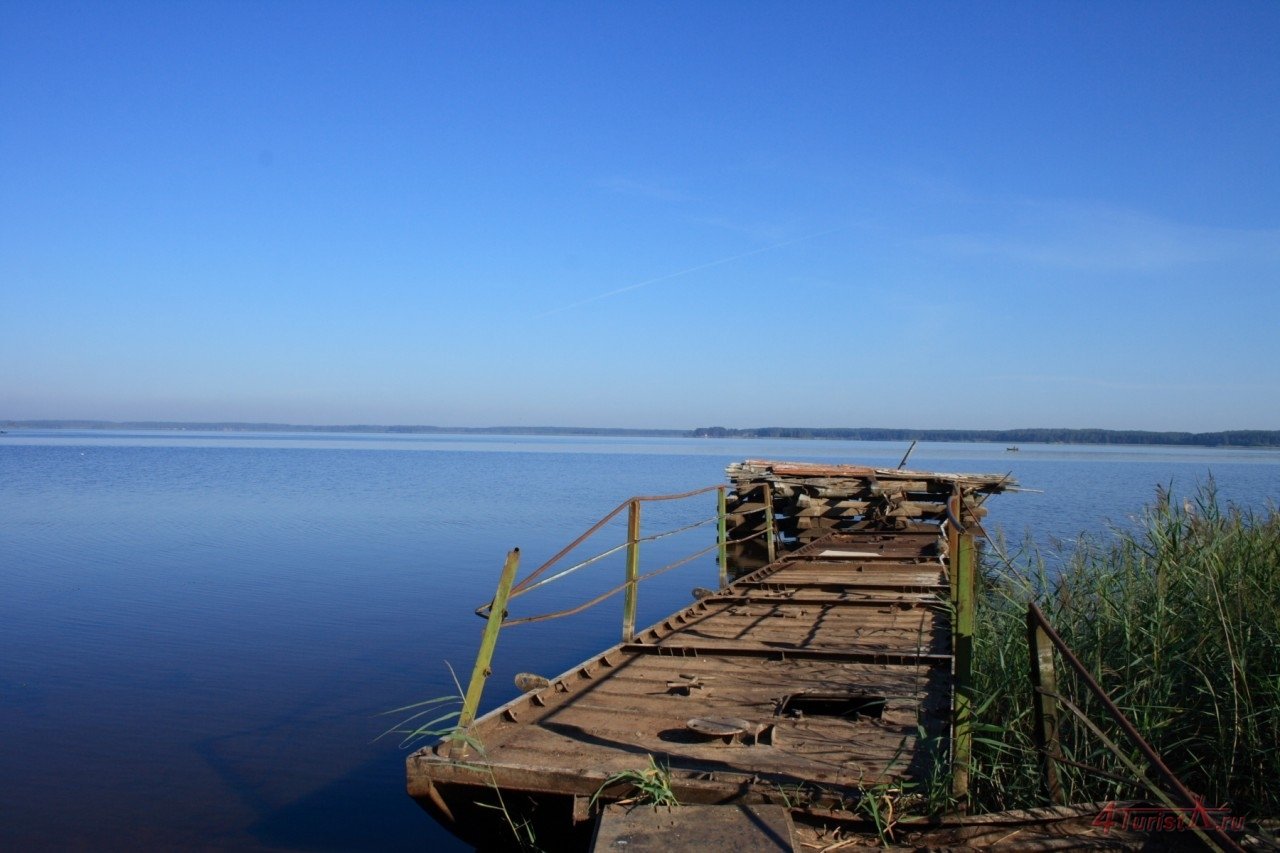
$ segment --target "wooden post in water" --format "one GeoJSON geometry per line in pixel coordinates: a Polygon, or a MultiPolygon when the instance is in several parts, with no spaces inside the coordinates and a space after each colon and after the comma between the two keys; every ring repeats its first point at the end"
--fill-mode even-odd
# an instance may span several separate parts
{"type": "Polygon", "coordinates": [[[516,548],[509,552],[506,558],[496,593],[491,605],[478,653],[458,721],[459,727],[466,727],[474,721],[486,680],[491,673],[491,663],[501,625],[506,615],[506,607],[513,582],[519,566],[520,549],[516,548]]]}
{"type": "Polygon", "coordinates": [[[719,586],[722,589],[728,585],[728,556],[726,518],[727,508],[726,487],[722,485],[717,489],[718,517],[718,540],[719,586]]]}
{"type": "Polygon", "coordinates": [[[954,700],[952,770],[952,791],[962,810],[968,807],[969,769],[972,750],[972,662],[976,596],[976,555],[974,537],[968,532],[959,534],[956,552],[952,556],[953,587],[955,591],[953,641],[954,667],[954,700]]]}
{"type": "Polygon", "coordinates": [[[765,533],[768,561],[772,564],[776,559],[776,536],[772,497],[772,488],[767,482],[762,485],[763,493],[765,524],[765,533]]]}
{"type": "Polygon", "coordinates": [[[1045,784],[1050,801],[1055,805],[1064,805],[1066,801],[1055,760],[1061,754],[1057,700],[1049,694],[1056,694],[1057,690],[1052,646],[1047,634],[1029,609],[1027,619],[1027,634],[1030,662],[1029,672],[1033,694],[1032,698],[1035,717],[1035,732],[1036,744],[1041,753],[1045,784]]]}
{"type": "Polygon", "coordinates": [[[622,636],[623,642],[632,642],[634,634],[637,599],[637,583],[639,563],[640,516],[640,504],[638,500],[632,500],[629,505],[626,568],[626,586],[624,598],[624,607],[622,636]]]}

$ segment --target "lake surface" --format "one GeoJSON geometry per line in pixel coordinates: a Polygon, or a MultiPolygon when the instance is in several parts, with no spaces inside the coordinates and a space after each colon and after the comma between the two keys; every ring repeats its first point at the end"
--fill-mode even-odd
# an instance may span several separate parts
{"type": "MultiPolygon", "coordinates": [[[[528,572],[629,496],[670,493],[723,482],[725,464],[751,457],[896,466],[906,446],[867,442],[414,435],[246,434],[183,432],[13,431],[0,438],[0,730],[1,848],[353,850],[462,849],[403,793],[403,750],[395,737],[374,739],[398,719],[381,712],[455,691],[448,665],[467,678],[483,624],[472,611],[491,597],[506,550],[520,545],[528,572]]],[[[1018,453],[983,444],[920,444],[908,467],[929,470],[1011,473],[1033,492],[994,497],[988,526],[1017,541],[1030,529],[1042,543],[1130,523],[1161,483],[1185,495],[1212,474],[1222,498],[1260,509],[1280,497],[1280,453],[1254,450],[1023,445],[1018,453]]],[[[552,676],[618,639],[621,600],[616,597],[576,618],[505,630],[484,707],[514,696],[511,674],[525,669],[552,676]]],[[[644,625],[688,602],[691,586],[715,584],[713,554],[642,585],[639,622],[644,625]]],[[[565,607],[622,581],[620,555],[516,602],[513,616],[565,607]]],[[[645,506],[646,533],[712,516],[714,494],[677,503],[645,506]]],[[[646,571],[713,542],[714,527],[703,527],[643,547],[646,571]]],[[[597,536],[585,557],[626,538],[621,518],[597,536]]]]}

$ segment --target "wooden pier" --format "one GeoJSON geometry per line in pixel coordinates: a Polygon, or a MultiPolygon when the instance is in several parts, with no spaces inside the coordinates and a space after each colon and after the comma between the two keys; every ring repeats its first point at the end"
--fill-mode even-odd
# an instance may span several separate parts
{"type": "MultiPolygon", "coordinates": [[[[720,490],[719,541],[722,562],[730,544],[756,540],[774,558],[640,633],[624,625],[624,641],[472,722],[465,708],[461,735],[415,752],[407,761],[408,792],[428,811],[462,837],[480,846],[503,846],[512,829],[489,808],[497,806],[528,830],[585,848],[600,804],[624,798],[633,790],[625,775],[654,765],[669,772],[669,789],[681,804],[775,804],[810,822],[856,819],[867,796],[926,797],[931,785],[955,785],[950,766],[967,752],[965,685],[971,636],[976,522],[983,499],[1012,485],[1006,477],[938,474],[863,468],[752,462],[730,468],[734,491],[720,490]]],[[[496,640],[514,570],[510,569],[490,609],[491,640],[496,640]]],[[[631,502],[630,548],[640,542],[638,502],[631,502]]],[[[625,591],[632,609],[637,568],[631,552],[625,591]]],[[[484,658],[472,683],[475,702],[489,667],[484,658]]]]}

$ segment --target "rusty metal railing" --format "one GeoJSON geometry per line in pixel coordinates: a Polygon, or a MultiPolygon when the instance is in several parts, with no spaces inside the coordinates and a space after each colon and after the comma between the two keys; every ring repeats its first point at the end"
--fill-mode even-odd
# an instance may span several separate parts
{"type": "Polygon", "coordinates": [[[768,490],[763,507],[738,514],[765,513],[766,525],[762,531],[731,540],[727,534],[727,485],[714,485],[672,495],[638,496],[622,502],[578,537],[517,583],[515,579],[519,567],[520,551],[517,547],[507,554],[494,598],[475,610],[486,623],[459,719],[459,725],[465,727],[474,722],[502,627],[550,620],[580,613],[620,593],[624,594],[622,618],[622,640],[629,643],[634,637],[639,583],[684,565],[712,551],[717,551],[720,588],[728,584],[728,546],[765,536],[771,558],[775,553],[776,526],[768,490]],[[565,578],[625,549],[626,553],[624,581],[578,605],[551,612],[511,619],[506,609],[510,601],[565,578]],[[641,534],[641,507],[643,503],[681,500],[713,492],[717,494],[716,514],[672,529],[647,535],[641,534]],[[716,523],[717,534],[715,543],[644,574],[640,574],[640,545],[701,527],[716,523]],[[624,542],[549,574],[563,560],[626,510],[627,514],[627,536],[624,542]]]}
{"type": "Polygon", "coordinates": [[[1058,736],[1057,706],[1061,705],[1083,722],[1134,775],[1135,779],[1149,789],[1211,849],[1226,851],[1241,851],[1241,847],[1219,824],[1205,807],[1202,798],[1196,796],[1166,764],[1157,752],[1141,735],[1057,632],[1037,605],[1032,601],[1028,606],[1027,626],[1036,727],[1037,746],[1044,759],[1045,784],[1052,802],[1060,805],[1065,799],[1057,770],[1057,763],[1076,764],[1063,757],[1058,736]],[[1055,649],[1126,737],[1146,760],[1150,768],[1166,785],[1163,789],[1126,756],[1078,706],[1058,692],[1052,654],[1055,649]]]}

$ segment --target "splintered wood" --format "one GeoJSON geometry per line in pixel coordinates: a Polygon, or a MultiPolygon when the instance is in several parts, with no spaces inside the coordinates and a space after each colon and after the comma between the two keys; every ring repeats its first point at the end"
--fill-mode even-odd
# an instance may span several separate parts
{"type": "Polygon", "coordinates": [[[912,529],[922,522],[937,524],[948,518],[948,500],[955,498],[959,523],[966,525],[984,518],[987,511],[983,504],[987,497],[1015,486],[1008,475],[936,473],[844,465],[827,465],[751,460],[729,465],[726,471],[735,489],[728,502],[728,528],[730,541],[752,541],[761,537],[765,530],[764,495],[769,494],[777,532],[803,544],[832,532],[848,532],[866,529],[912,529]]]}

